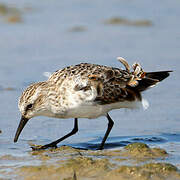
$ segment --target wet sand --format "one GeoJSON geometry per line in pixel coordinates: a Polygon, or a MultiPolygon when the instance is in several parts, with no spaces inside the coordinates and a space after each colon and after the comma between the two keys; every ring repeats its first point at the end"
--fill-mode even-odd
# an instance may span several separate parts
{"type": "MultiPolygon", "coordinates": [[[[59,179],[66,180],[91,180],[89,179],[98,180],[102,179],[109,180],[107,179],[118,180],[147,180],[151,179],[156,180],[162,180],[167,179],[176,180],[180,179],[180,173],[176,167],[170,163],[162,162],[161,161],[169,157],[169,155],[164,149],[158,148],[151,148],[147,145],[143,143],[131,143],[123,148],[114,150],[101,150],[103,151],[82,150],[74,148],[67,146],[62,146],[58,148],[54,149],[42,150],[38,151],[34,151],[28,152],[32,159],[40,161],[35,165],[25,165],[21,167],[17,167],[11,172],[6,174],[12,177],[16,177],[16,179],[33,180],[43,180],[50,179],[55,180],[59,179]]],[[[0,158],[3,160],[17,160],[17,158],[10,156],[5,156],[0,158]]],[[[23,161],[21,158],[18,160],[23,161]]]]}

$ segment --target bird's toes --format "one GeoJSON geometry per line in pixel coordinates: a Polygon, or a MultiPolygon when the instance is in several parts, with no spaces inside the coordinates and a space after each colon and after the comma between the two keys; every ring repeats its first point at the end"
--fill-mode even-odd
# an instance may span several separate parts
{"type": "Polygon", "coordinates": [[[53,143],[48,144],[44,145],[40,145],[29,143],[30,146],[33,151],[44,150],[50,148],[57,148],[57,144],[53,143]]]}
{"type": "Polygon", "coordinates": [[[31,147],[33,151],[41,150],[46,149],[41,145],[36,145],[34,144],[29,147],[31,147]]]}

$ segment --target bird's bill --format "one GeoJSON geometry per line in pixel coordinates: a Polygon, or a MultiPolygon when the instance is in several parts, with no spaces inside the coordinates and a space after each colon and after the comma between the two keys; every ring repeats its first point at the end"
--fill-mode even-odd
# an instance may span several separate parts
{"type": "Polygon", "coordinates": [[[15,135],[14,142],[17,142],[19,136],[24,127],[28,121],[30,119],[28,119],[23,116],[22,116],[18,127],[15,135]]]}

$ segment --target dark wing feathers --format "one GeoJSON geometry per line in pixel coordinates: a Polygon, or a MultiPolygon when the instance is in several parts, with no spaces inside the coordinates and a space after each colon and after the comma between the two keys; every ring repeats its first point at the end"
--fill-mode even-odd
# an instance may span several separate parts
{"type": "MultiPolygon", "coordinates": [[[[133,86],[130,86],[129,83],[132,76],[132,73],[127,73],[129,72],[125,71],[120,70],[119,72],[121,77],[118,76],[118,73],[113,73],[108,72],[108,76],[106,76],[111,78],[106,78],[106,81],[104,81],[103,86],[103,92],[102,96],[96,98],[96,100],[101,102],[102,104],[106,104],[124,101],[129,101],[140,100],[142,99],[141,95],[141,91],[143,91],[151,87],[152,87],[169,76],[169,72],[171,72],[172,71],[167,71],[151,72],[145,73],[145,77],[144,75],[141,79],[137,80],[138,81],[137,85],[133,86]]],[[[110,70],[113,71],[113,70],[114,69],[110,70]]],[[[118,69],[115,70],[118,71],[118,69]]]]}
{"type": "Polygon", "coordinates": [[[173,71],[159,71],[157,72],[148,72],[146,73],[146,77],[161,81],[168,77],[168,76],[171,74],[169,73],[173,71]]]}
{"type": "Polygon", "coordinates": [[[157,83],[163,80],[169,76],[171,71],[160,71],[156,72],[147,72],[145,73],[145,77],[138,81],[138,85],[135,87],[134,88],[139,91],[143,91],[149,88],[154,86],[157,83]]]}
{"type": "MultiPolygon", "coordinates": [[[[67,67],[61,70],[55,72],[49,79],[49,81],[53,81],[57,84],[57,81],[64,79],[68,77],[81,76],[82,79],[86,79],[89,78],[93,85],[97,86],[97,92],[99,92],[97,96],[96,101],[102,104],[106,104],[118,102],[123,101],[132,101],[136,99],[141,100],[141,96],[140,92],[145,90],[159,82],[168,77],[171,71],[167,71],[149,72],[145,73],[142,69],[140,65],[136,63],[132,66],[134,70],[133,72],[129,72],[126,67],[126,70],[122,70],[122,69],[93,64],[86,63],[82,63],[77,65],[67,67]],[[59,79],[55,78],[59,75],[59,79]]],[[[88,85],[85,87],[81,85],[77,85],[74,90],[83,90],[85,91],[91,89],[90,84],[86,84],[88,85]]],[[[124,65],[128,66],[123,63],[124,65]]]]}
{"type": "Polygon", "coordinates": [[[116,68],[112,68],[104,71],[104,75],[102,81],[102,88],[103,88],[101,96],[97,96],[96,101],[101,104],[108,104],[117,102],[130,101],[137,99],[141,100],[141,96],[139,92],[135,89],[134,89],[129,86],[128,87],[128,82],[129,82],[132,76],[132,74],[127,72],[127,71],[116,68]]]}

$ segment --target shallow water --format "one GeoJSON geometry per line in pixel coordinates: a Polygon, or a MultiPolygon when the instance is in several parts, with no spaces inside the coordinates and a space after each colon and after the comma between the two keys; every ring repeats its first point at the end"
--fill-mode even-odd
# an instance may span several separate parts
{"type": "MultiPolygon", "coordinates": [[[[19,139],[18,143],[14,144],[13,141],[14,135],[20,119],[20,115],[17,105],[18,99],[23,89],[32,82],[41,81],[45,80],[44,72],[52,72],[65,66],[82,62],[87,62],[119,67],[120,63],[116,59],[117,56],[121,56],[127,59],[130,64],[138,60],[146,71],[167,70],[173,70],[172,75],[157,86],[157,87],[147,91],[143,96],[149,101],[150,106],[146,111],[140,110],[114,110],[110,114],[115,124],[106,144],[105,148],[109,149],[116,148],[120,148],[132,142],[143,142],[151,146],[163,147],[171,156],[165,161],[171,163],[180,168],[180,136],[179,107],[180,102],[179,93],[180,86],[179,82],[180,76],[180,55],[179,51],[180,47],[180,23],[179,18],[180,14],[179,1],[177,0],[172,1],[168,0],[163,1],[163,3],[159,0],[154,3],[154,1],[121,1],[113,0],[106,2],[101,0],[95,1],[80,0],[76,1],[38,1],[32,0],[27,3],[25,0],[14,0],[13,3],[9,0],[0,1],[10,7],[17,7],[21,13],[22,22],[12,23],[5,21],[5,16],[0,14],[0,115],[0,130],[3,132],[0,134],[0,168],[7,172],[11,171],[13,167],[19,167],[27,164],[36,164],[36,159],[32,159],[28,152],[31,150],[28,143],[44,144],[52,141],[62,136],[71,130],[73,126],[73,119],[64,120],[42,117],[37,117],[31,120],[26,126],[19,139]],[[104,23],[108,20],[117,17],[127,19],[131,22],[145,20],[153,25],[139,25],[123,23],[111,24],[104,23]],[[11,160],[3,160],[2,157],[6,155],[11,155],[15,157],[23,157],[29,159],[28,161],[22,161],[18,158],[11,160]]],[[[107,124],[105,116],[94,120],[83,119],[79,120],[79,132],[74,136],[66,140],[58,145],[64,144],[82,148],[96,149],[104,134],[107,124]]],[[[10,174],[10,179],[14,176],[10,174]]]]}

